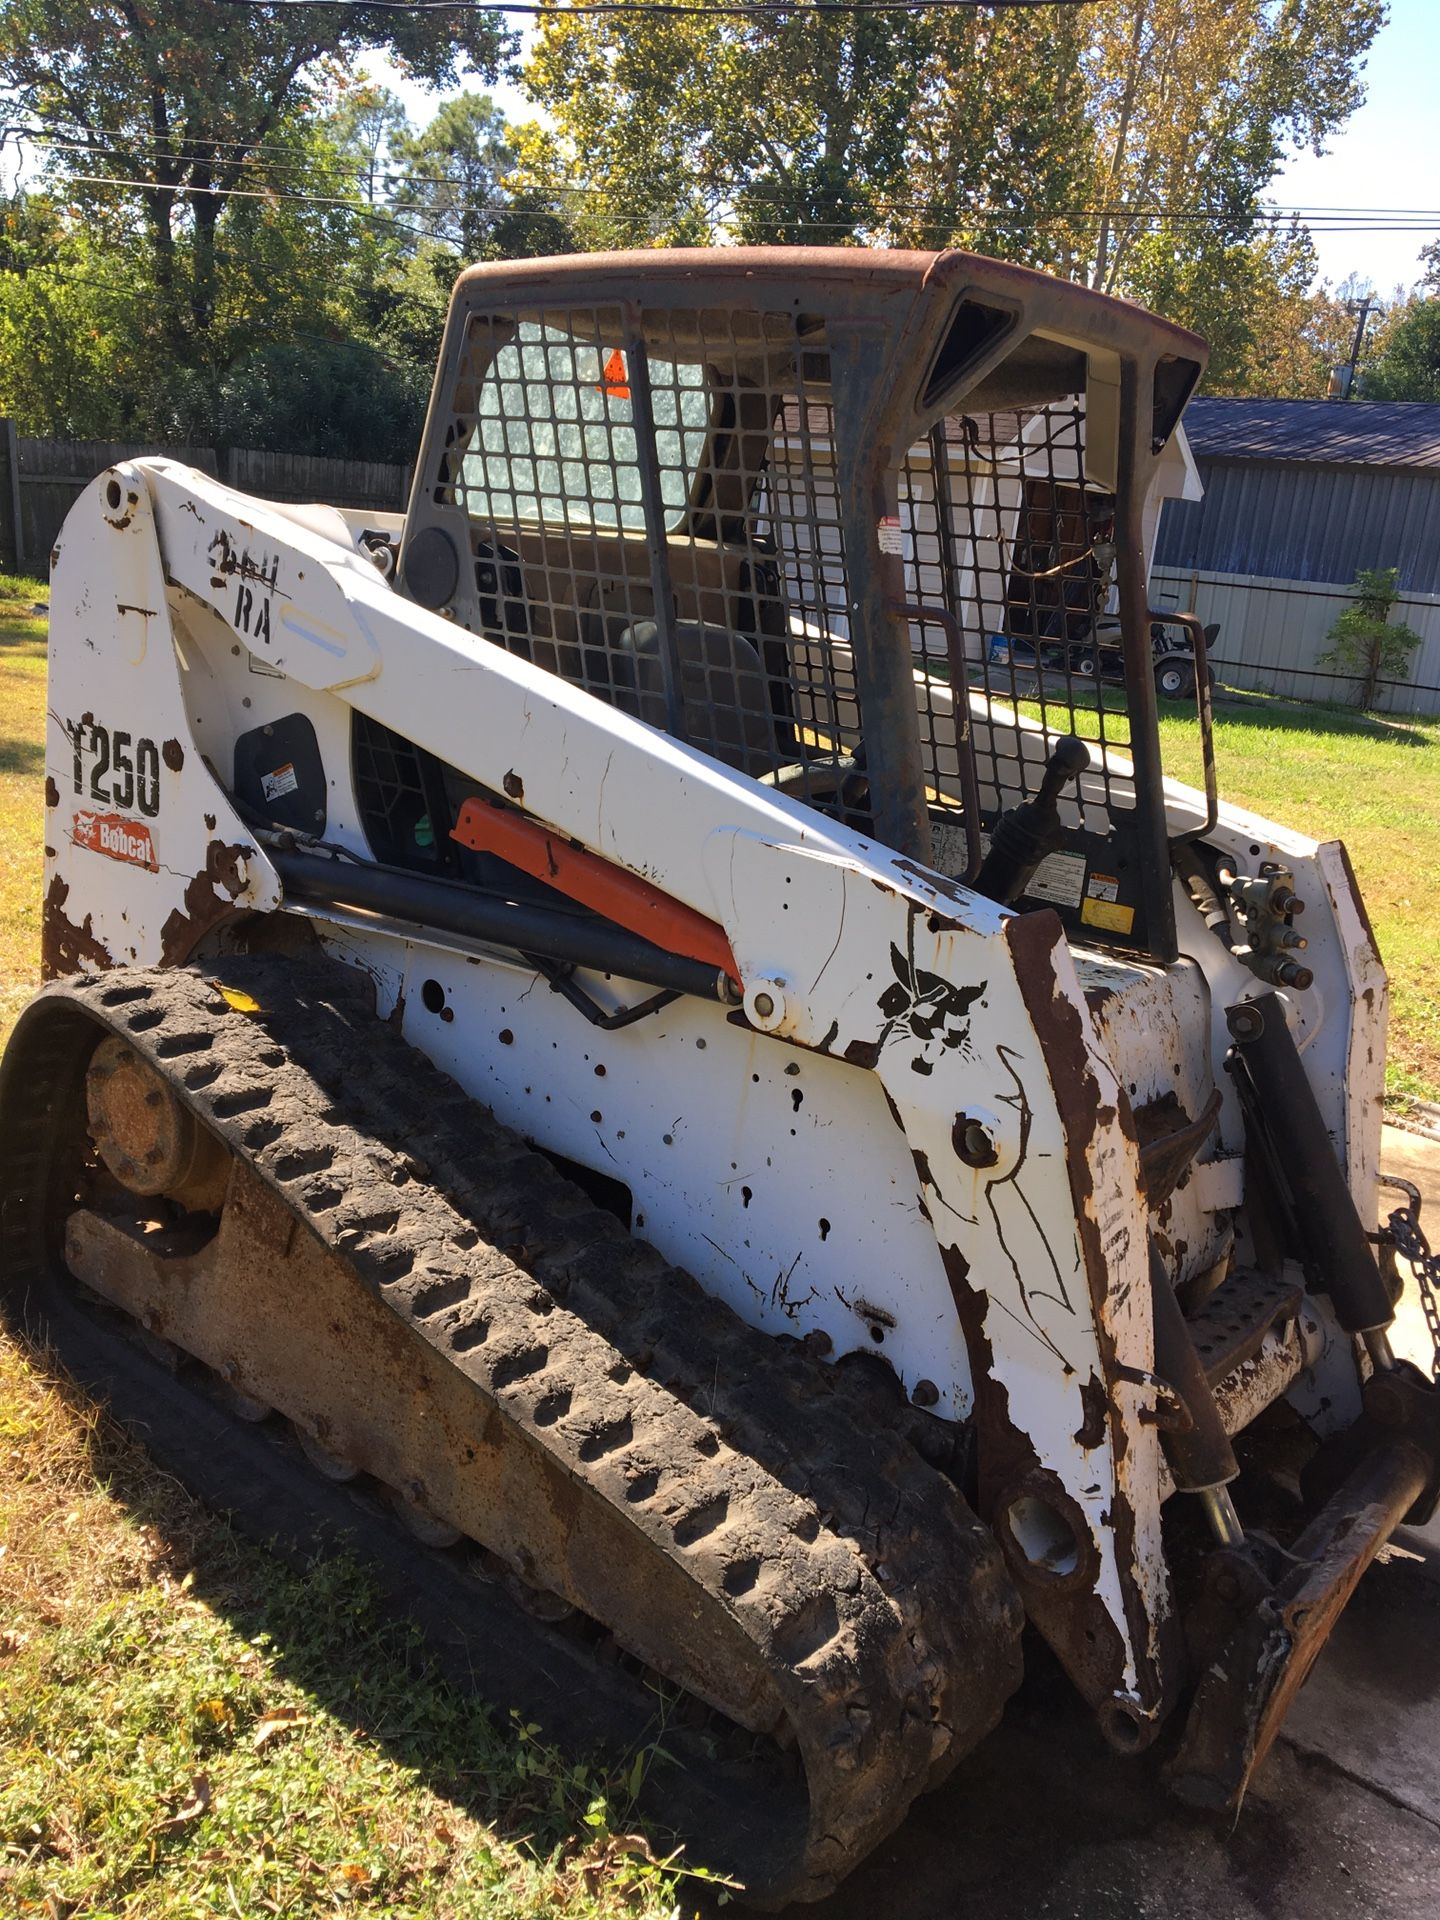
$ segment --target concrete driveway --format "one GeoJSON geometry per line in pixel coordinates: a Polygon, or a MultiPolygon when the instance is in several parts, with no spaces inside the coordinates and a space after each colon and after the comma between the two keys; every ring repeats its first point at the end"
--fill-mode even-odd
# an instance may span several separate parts
{"type": "MultiPolygon", "coordinates": [[[[1233,1825],[1190,1814],[1164,1793],[1153,1760],[1122,1761],[1107,1751],[1044,1647],[1029,1652],[1029,1677],[1000,1729],[943,1789],[920,1802],[903,1829],[828,1902],[809,1910],[820,1920],[1154,1920],[1440,1920],[1440,1525],[1433,1525],[1370,1571],[1333,1636],[1233,1825]]],[[[1384,1165],[1422,1187],[1428,1232],[1440,1244],[1440,1142],[1386,1128],[1384,1165]]],[[[1396,1346],[1419,1361],[1428,1350],[1418,1300],[1407,1301],[1396,1327],[1396,1346]]]]}

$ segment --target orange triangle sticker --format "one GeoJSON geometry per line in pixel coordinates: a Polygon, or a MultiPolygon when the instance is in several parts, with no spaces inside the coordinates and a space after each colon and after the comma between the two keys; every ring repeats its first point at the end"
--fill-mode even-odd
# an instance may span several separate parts
{"type": "Polygon", "coordinates": [[[629,400],[631,396],[623,351],[617,348],[613,350],[604,367],[602,378],[601,389],[609,398],[629,400]]]}

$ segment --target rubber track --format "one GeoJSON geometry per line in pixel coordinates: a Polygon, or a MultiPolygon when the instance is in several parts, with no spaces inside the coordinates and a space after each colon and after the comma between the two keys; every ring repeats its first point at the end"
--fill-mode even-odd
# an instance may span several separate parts
{"type": "MultiPolygon", "coordinates": [[[[767,1682],[758,1717],[782,1707],[805,1761],[810,1829],[751,1892],[773,1902],[822,1896],[897,1824],[912,1800],[984,1737],[1019,1679],[1020,1608],[993,1541],[952,1486],[886,1421],[887,1399],[869,1367],[826,1366],[797,1345],[761,1334],[647,1247],[374,1016],[359,978],[329,963],[235,957],[193,971],[129,969],[52,984],[23,1014],[11,1050],[66,1016],[121,1033],[387,1307],[466,1375],[501,1417],[560,1462],[572,1484],[627,1516],[636,1547],[684,1568],[700,1606],[721,1612],[735,1636],[737,1674],[758,1662],[767,1682]],[[221,983],[263,1009],[237,1012],[221,983]]],[[[685,1686],[689,1620],[657,1620],[639,1655],[685,1686]]]]}

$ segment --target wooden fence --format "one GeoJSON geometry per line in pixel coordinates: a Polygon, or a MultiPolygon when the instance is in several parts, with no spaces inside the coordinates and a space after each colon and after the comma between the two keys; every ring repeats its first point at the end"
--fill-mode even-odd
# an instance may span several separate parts
{"type": "Polygon", "coordinates": [[[0,420],[0,568],[45,575],[50,554],[70,505],[96,475],[119,460],[155,455],[183,462],[255,497],[290,503],[311,502],[378,511],[403,511],[408,501],[410,469],[397,465],[253,449],[162,446],[151,443],[75,441],[17,435],[12,420],[0,420]]]}

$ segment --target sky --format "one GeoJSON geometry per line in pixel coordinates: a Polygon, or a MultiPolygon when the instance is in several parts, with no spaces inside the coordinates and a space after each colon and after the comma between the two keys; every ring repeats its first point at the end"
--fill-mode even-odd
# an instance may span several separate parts
{"type": "MultiPolygon", "coordinates": [[[[1337,285],[1354,272],[1383,298],[1419,278],[1419,248],[1440,237],[1440,144],[1434,133],[1440,89],[1440,0],[1390,0],[1390,17],[1373,44],[1365,69],[1367,100],[1321,156],[1299,153],[1275,177],[1268,197],[1282,208],[1327,209],[1310,219],[1322,277],[1337,285]],[[1388,212],[1382,224],[1376,217],[1378,210],[1416,210],[1414,217],[1388,212]],[[1358,209],[1353,218],[1331,209],[1358,209]]],[[[402,96],[413,119],[422,123],[433,114],[438,98],[390,71],[382,77],[402,96]]],[[[499,106],[513,119],[536,118],[538,110],[511,86],[492,90],[499,106]]]]}
{"type": "Polygon", "coordinates": [[[1420,232],[1314,232],[1322,275],[1337,284],[1353,271],[1372,281],[1382,297],[1420,277],[1416,258],[1421,247],[1440,236],[1440,146],[1435,137],[1437,96],[1440,92],[1440,4],[1435,0],[1390,0],[1390,19],[1373,44],[1365,72],[1367,100],[1321,157],[1298,154],[1272,183],[1271,196],[1279,203],[1302,207],[1402,208],[1423,210],[1422,217],[1394,224],[1426,228],[1420,232]]]}

